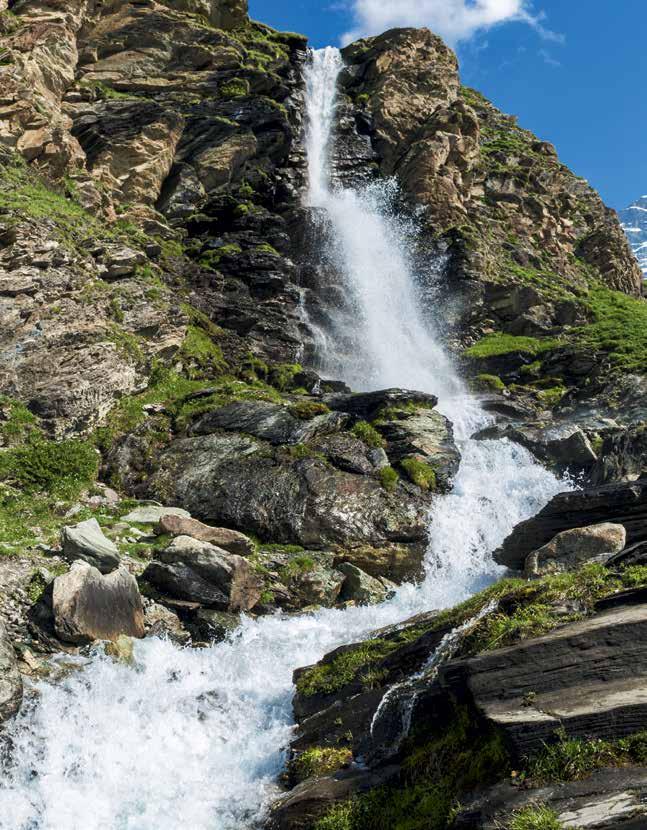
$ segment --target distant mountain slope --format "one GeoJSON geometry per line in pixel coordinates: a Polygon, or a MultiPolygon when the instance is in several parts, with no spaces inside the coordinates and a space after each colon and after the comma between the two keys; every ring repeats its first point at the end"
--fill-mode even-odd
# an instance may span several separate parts
{"type": "Polygon", "coordinates": [[[647,279],[647,195],[645,195],[629,207],[619,213],[623,227],[635,252],[646,279],[647,279]]]}

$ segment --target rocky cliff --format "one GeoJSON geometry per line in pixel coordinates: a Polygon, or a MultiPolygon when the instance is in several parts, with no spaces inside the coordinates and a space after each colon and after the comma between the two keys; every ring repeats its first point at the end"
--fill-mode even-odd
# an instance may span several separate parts
{"type": "MultiPolygon", "coordinates": [[[[461,460],[451,423],[437,411],[434,395],[396,389],[361,394],[312,370],[313,320],[332,301],[344,305],[316,261],[318,224],[304,205],[303,83],[306,40],[248,20],[244,0],[14,0],[0,0],[0,611],[1,719],[17,711],[22,689],[20,674],[42,671],[37,655],[120,633],[105,621],[78,613],[79,600],[121,608],[127,633],[166,633],[182,644],[223,637],[241,613],[380,602],[399,584],[419,577],[434,499],[450,491],[461,460]]],[[[554,149],[460,83],[455,55],[431,32],[407,28],[346,48],[334,166],[339,182],[358,184],[395,176],[398,208],[418,219],[415,257],[440,263],[441,281],[427,289],[445,310],[443,331],[487,409],[498,417],[482,440],[502,435],[528,448],[547,466],[580,475],[590,491],[560,496],[537,517],[517,529],[496,556],[516,570],[550,563],[534,582],[506,581],[450,613],[429,614],[332,654],[296,675],[298,728],[285,783],[293,788],[272,819],[278,827],[356,830],[366,827],[559,827],[514,822],[535,810],[576,827],[617,826],[580,819],[598,803],[625,828],[641,826],[646,780],[642,699],[644,612],[645,471],[647,316],[641,273],[617,219],[590,187],[561,164],[554,149]],[[556,554],[543,550],[559,532],[612,521],[619,559],[571,571],[588,559],[583,542],[551,573],[556,554]],[[429,655],[440,645],[448,663],[428,666],[429,655]],[[537,682],[537,664],[550,671],[551,683],[537,682]],[[574,771],[570,756],[587,757],[574,771]]]]}

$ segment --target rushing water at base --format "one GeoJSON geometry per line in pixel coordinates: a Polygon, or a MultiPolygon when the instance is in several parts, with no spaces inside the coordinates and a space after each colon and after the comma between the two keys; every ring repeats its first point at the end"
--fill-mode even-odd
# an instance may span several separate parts
{"type": "Polygon", "coordinates": [[[279,790],[275,785],[292,732],[292,671],[317,660],[334,647],[360,639],[376,628],[405,619],[415,613],[456,603],[498,576],[490,554],[517,522],[533,514],[565,486],[533,461],[525,450],[505,442],[474,442],[468,436],[488,420],[465,392],[447,357],[427,330],[419,311],[404,235],[386,211],[376,191],[331,190],[328,158],[334,117],[336,80],[341,64],[336,49],[314,53],[307,77],[309,186],[309,203],[325,209],[331,221],[334,256],[356,309],[361,346],[354,361],[342,367],[345,379],[359,387],[405,386],[439,394],[442,410],[454,422],[463,460],[453,493],[435,501],[426,581],[420,586],[403,586],[392,600],[378,607],[325,610],[303,616],[247,619],[228,641],[204,650],[181,649],[156,638],[136,643],[136,667],[117,665],[100,654],[78,661],[83,667],[56,683],[37,682],[36,694],[7,730],[0,793],[1,830],[178,830],[250,830],[279,790]]]}

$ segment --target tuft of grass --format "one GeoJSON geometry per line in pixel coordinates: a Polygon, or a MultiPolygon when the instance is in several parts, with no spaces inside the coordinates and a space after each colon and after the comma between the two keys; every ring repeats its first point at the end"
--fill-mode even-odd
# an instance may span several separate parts
{"type": "Polygon", "coordinates": [[[344,767],[349,766],[353,759],[352,751],[347,748],[325,747],[314,747],[304,751],[289,765],[295,779],[299,783],[313,777],[318,777],[328,775],[344,767]]]}
{"type": "Polygon", "coordinates": [[[387,443],[383,437],[373,425],[365,421],[359,421],[353,426],[352,431],[353,434],[371,448],[385,448],[387,443]]]}
{"type": "Polygon", "coordinates": [[[437,486],[436,472],[429,464],[414,457],[409,457],[401,461],[401,466],[411,481],[416,485],[426,491],[435,491],[437,486]]]}
{"type": "Polygon", "coordinates": [[[514,814],[511,820],[509,830],[564,830],[562,823],[560,822],[557,814],[549,807],[542,805],[532,805],[514,814]]]}
{"type": "Polygon", "coordinates": [[[392,467],[386,466],[379,471],[378,476],[382,487],[389,492],[394,492],[396,489],[399,482],[399,475],[392,467]]]}
{"type": "Polygon", "coordinates": [[[318,416],[330,412],[329,407],[322,402],[314,401],[299,401],[289,407],[289,410],[292,415],[298,419],[306,421],[311,420],[318,416]]]}
{"type": "Polygon", "coordinates": [[[559,346],[561,342],[555,339],[542,339],[530,337],[512,335],[499,332],[487,335],[478,342],[466,350],[465,354],[467,358],[478,360],[501,356],[513,353],[519,353],[532,356],[536,356],[559,346]]]}
{"type": "Polygon", "coordinates": [[[490,374],[479,374],[476,379],[480,386],[485,389],[495,391],[502,391],[507,387],[500,377],[490,374]]]}

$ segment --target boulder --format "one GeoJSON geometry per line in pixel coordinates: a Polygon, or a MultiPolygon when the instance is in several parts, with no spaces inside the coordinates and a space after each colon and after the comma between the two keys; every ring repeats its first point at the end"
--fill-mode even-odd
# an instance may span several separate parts
{"type": "Polygon", "coordinates": [[[70,571],[54,580],[52,601],[56,634],[62,641],[77,644],[91,643],[96,640],[116,641],[121,635],[138,638],[144,637],[144,614],[141,596],[135,578],[123,567],[105,576],[85,561],[77,561],[72,564],[70,571]]]}
{"type": "Polygon", "coordinates": [[[22,703],[23,691],[22,677],[18,668],[16,654],[2,621],[0,619],[0,724],[17,713],[22,703]]]}
{"type": "Polygon", "coordinates": [[[188,518],[172,514],[165,514],[161,519],[158,525],[159,534],[168,534],[175,537],[180,536],[189,536],[201,542],[207,542],[226,551],[243,556],[248,556],[254,554],[255,546],[251,539],[238,531],[224,528],[217,528],[204,524],[196,519],[188,518]]]}
{"type": "Polygon", "coordinates": [[[183,518],[190,519],[191,515],[185,509],[150,504],[152,505],[143,505],[136,508],[123,517],[122,520],[130,523],[149,524],[158,524],[164,516],[175,516],[183,518]]]}
{"type": "Polygon", "coordinates": [[[144,624],[147,637],[160,637],[167,638],[173,642],[180,645],[185,645],[190,642],[191,638],[189,633],[185,630],[179,617],[174,611],[154,601],[149,600],[145,602],[145,612],[144,624]]]}
{"type": "Polygon", "coordinates": [[[323,396],[322,400],[330,409],[349,413],[363,420],[372,421],[384,407],[402,407],[412,405],[423,405],[431,409],[438,404],[437,396],[422,392],[392,388],[391,389],[362,393],[354,393],[328,394],[323,396]]]}
{"type": "Polygon", "coordinates": [[[339,570],[345,577],[340,596],[340,601],[352,601],[360,605],[371,605],[380,603],[386,599],[388,592],[387,588],[377,579],[367,574],[351,563],[345,562],[337,566],[339,570]]]}
{"type": "Polygon", "coordinates": [[[93,518],[72,526],[67,526],[62,529],[61,534],[62,551],[64,558],[71,562],[81,559],[105,574],[115,570],[120,565],[119,551],[116,545],[110,540],[105,537],[97,520],[93,518]]]}
{"type": "Polygon", "coordinates": [[[588,562],[605,562],[625,548],[626,540],[626,530],[621,524],[604,523],[596,525],[563,531],[555,536],[553,540],[528,556],[525,563],[525,577],[539,577],[551,573],[573,570],[588,562]]]}
{"type": "Polygon", "coordinates": [[[147,482],[148,494],[153,497],[165,494],[206,523],[241,529],[277,543],[322,550],[338,545],[348,548],[359,546],[383,548],[394,544],[408,549],[408,555],[401,558],[410,565],[408,576],[418,575],[427,543],[429,505],[432,496],[402,484],[393,492],[384,488],[377,477],[352,474],[335,469],[310,446],[302,447],[305,453],[293,453],[286,447],[273,449],[271,445],[238,433],[220,433],[176,439],[160,454],[158,469],[147,482]]]}
{"type": "Polygon", "coordinates": [[[157,555],[157,559],[146,568],[142,578],[162,592],[173,598],[196,603],[223,611],[249,611],[259,602],[262,591],[262,582],[246,559],[205,542],[200,542],[188,536],[182,536],[175,538],[168,548],[157,555]]]}
{"type": "Polygon", "coordinates": [[[210,642],[221,642],[225,639],[240,626],[240,619],[238,615],[213,609],[201,608],[196,613],[191,622],[191,629],[203,640],[210,642]]]}
{"type": "Polygon", "coordinates": [[[519,524],[494,554],[495,561],[514,570],[523,570],[526,558],[531,553],[549,542],[559,533],[568,529],[585,527],[605,522],[623,525],[627,533],[627,544],[631,545],[647,540],[647,478],[636,481],[616,484],[559,494],[551,500],[547,506],[534,517],[519,524]]]}

